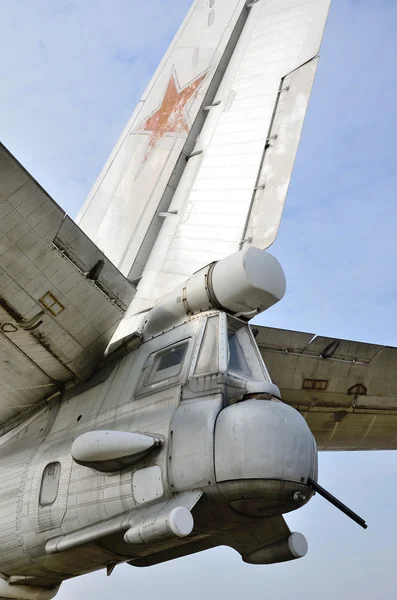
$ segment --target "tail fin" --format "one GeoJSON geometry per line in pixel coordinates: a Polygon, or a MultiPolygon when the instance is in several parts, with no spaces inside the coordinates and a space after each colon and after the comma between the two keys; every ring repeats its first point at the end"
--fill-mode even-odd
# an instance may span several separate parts
{"type": "Polygon", "coordinates": [[[207,113],[204,109],[213,99],[248,13],[245,0],[195,0],[193,5],[121,136],[77,218],[79,225],[121,271],[132,280],[141,276],[149,254],[163,222],[160,212],[167,210],[186,163],[199,134],[207,113]]]}

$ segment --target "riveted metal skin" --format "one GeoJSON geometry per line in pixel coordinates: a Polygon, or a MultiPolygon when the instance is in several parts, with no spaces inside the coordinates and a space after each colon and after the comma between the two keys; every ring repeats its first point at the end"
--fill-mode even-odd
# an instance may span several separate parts
{"type": "MultiPolygon", "coordinates": [[[[166,561],[178,553],[225,543],[235,544],[223,537],[233,530],[238,539],[238,531],[260,515],[264,528],[261,545],[287,539],[290,533],[280,515],[301,505],[293,500],[294,494],[302,492],[311,497],[300,477],[316,477],[313,441],[302,417],[291,408],[271,400],[243,400],[250,386],[249,378],[229,373],[221,339],[228,331],[226,314],[212,311],[188,318],[186,322],[146,341],[114,365],[105,378],[97,377],[80,393],[70,391],[57,399],[2,446],[0,465],[3,473],[16,473],[16,479],[7,477],[0,482],[0,501],[10,508],[0,516],[0,568],[7,577],[28,577],[30,586],[52,588],[64,579],[101,568],[115,561],[166,561]],[[216,371],[201,375],[196,373],[203,352],[207,352],[205,330],[211,319],[219,323],[218,330],[216,371]],[[165,364],[166,378],[157,380],[156,368],[169,357],[179,356],[181,369],[165,364]],[[116,461],[130,456],[134,447],[139,451],[146,448],[151,451],[132,464],[121,464],[116,472],[116,461]],[[111,464],[106,473],[95,467],[95,458],[111,464]],[[279,434],[290,441],[284,446],[274,444],[279,434]],[[48,501],[48,476],[51,490],[55,489],[55,499],[48,501]],[[287,452],[301,452],[301,459],[287,458],[287,452]],[[177,356],[169,348],[184,348],[177,356]],[[273,466],[269,457],[268,447],[273,450],[273,466]],[[157,446],[150,447],[149,440],[158,440],[157,446]],[[55,487],[51,477],[58,477],[55,487]],[[80,460],[74,461],[72,451],[80,460]]],[[[264,389],[273,389],[257,351],[257,373],[262,373],[264,389]]],[[[233,326],[245,331],[247,344],[255,344],[246,323],[233,320],[233,326]]],[[[244,556],[247,549],[236,544],[244,556]]],[[[255,389],[262,389],[256,380],[255,389]]]]}
{"type": "Polygon", "coordinates": [[[250,399],[224,409],[217,420],[215,435],[215,462],[216,478],[218,482],[240,479],[259,479],[280,480],[299,483],[307,482],[308,478],[317,479],[317,451],[313,436],[305,420],[297,411],[280,401],[275,400],[267,401],[250,399]],[[266,440],[266,452],[264,448],[264,440],[266,440]]]}
{"type": "Polygon", "coordinates": [[[304,419],[296,410],[277,400],[250,400],[227,407],[218,416],[215,432],[215,464],[216,480],[225,495],[230,497],[230,506],[239,513],[254,516],[267,516],[281,514],[297,509],[294,493],[300,493],[305,500],[299,503],[303,506],[313,495],[307,482],[309,478],[317,480],[317,448],[312,434],[304,419]]]}

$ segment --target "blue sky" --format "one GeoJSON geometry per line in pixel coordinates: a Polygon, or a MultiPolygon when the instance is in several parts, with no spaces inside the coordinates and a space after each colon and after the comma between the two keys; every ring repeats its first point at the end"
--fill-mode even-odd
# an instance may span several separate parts
{"type": "MultiPolygon", "coordinates": [[[[391,0],[333,0],[318,72],[280,232],[272,250],[285,268],[288,286],[286,298],[259,319],[264,324],[348,339],[396,345],[397,271],[396,135],[397,115],[396,34],[397,4],[391,0]]],[[[0,5],[2,28],[0,119],[1,140],[71,216],[77,212],[189,6],[191,0],[152,0],[74,1],[52,0],[4,0],[0,5]]],[[[370,528],[365,532],[317,497],[303,509],[287,517],[290,527],[305,534],[310,544],[307,558],[288,564],[265,567],[247,566],[232,550],[220,549],[146,570],[118,567],[109,579],[101,572],[65,584],[58,598],[86,599],[87,593],[99,600],[113,597],[122,600],[141,594],[193,600],[220,595],[236,600],[245,595],[283,600],[293,597],[311,599],[395,597],[395,565],[397,526],[394,507],[396,493],[397,455],[393,453],[321,454],[320,459],[320,482],[367,519],[370,528]]]]}

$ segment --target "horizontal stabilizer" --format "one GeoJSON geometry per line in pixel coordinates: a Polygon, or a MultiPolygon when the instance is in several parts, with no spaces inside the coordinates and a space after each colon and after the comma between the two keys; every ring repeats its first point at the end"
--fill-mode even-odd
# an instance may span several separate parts
{"type": "Polygon", "coordinates": [[[283,400],[301,412],[313,432],[320,450],[376,450],[397,448],[397,381],[395,375],[395,366],[397,362],[397,348],[329,338],[311,334],[264,327],[255,327],[259,332],[256,339],[273,382],[280,388],[283,400]]]}

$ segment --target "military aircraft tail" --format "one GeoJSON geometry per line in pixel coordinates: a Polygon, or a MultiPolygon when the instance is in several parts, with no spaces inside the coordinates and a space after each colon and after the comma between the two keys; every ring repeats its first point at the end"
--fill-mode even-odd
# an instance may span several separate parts
{"type": "Polygon", "coordinates": [[[137,284],[138,291],[129,312],[133,314],[148,308],[204,265],[251,245],[261,248],[269,247],[276,237],[318,60],[318,52],[331,0],[196,0],[143,96],[79,215],[77,222],[129,280],[137,284]]]}

